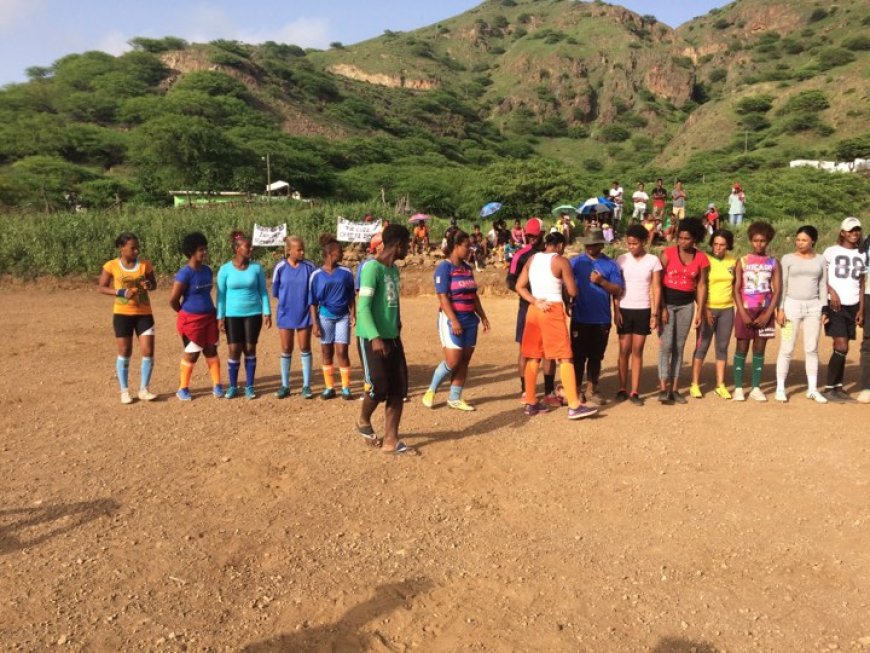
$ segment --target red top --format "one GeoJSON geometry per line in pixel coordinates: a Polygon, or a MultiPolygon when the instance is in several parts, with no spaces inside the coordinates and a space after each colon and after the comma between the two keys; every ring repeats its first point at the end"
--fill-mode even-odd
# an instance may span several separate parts
{"type": "Polygon", "coordinates": [[[710,266],[709,260],[705,254],[696,248],[693,260],[688,265],[684,265],[680,259],[677,245],[665,249],[664,253],[668,260],[668,264],[664,270],[663,286],[677,291],[690,293],[695,291],[702,270],[710,266]]]}

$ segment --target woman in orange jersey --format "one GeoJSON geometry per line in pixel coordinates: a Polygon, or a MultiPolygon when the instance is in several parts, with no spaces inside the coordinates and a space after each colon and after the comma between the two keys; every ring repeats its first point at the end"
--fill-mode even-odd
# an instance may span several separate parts
{"type": "Polygon", "coordinates": [[[114,297],[113,324],[117,346],[116,372],[119,383],[122,403],[129,404],[133,401],[128,388],[129,363],[131,358],[133,334],[137,335],[141,352],[140,385],[138,396],[143,401],[153,401],[156,397],[148,388],[153,367],[154,343],[154,322],[150,300],[149,291],[155,290],[157,285],[151,262],[139,258],[139,239],[132,233],[124,232],[117,237],[115,244],[119,252],[118,257],[104,264],[98,282],[98,292],[114,297]]]}

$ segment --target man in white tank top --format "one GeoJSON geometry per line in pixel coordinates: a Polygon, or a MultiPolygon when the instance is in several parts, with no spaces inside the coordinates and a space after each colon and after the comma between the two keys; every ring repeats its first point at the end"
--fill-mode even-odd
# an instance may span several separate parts
{"type": "Polygon", "coordinates": [[[536,385],[540,359],[544,358],[559,361],[561,378],[569,406],[568,419],[580,419],[598,412],[581,405],[577,390],[570,339],[566,322],[567,316],[563,294],[563,288],[571,299],[577,294],[577,289],[568,260],[562,255],[565,247],[565,237],[560,233],[551,233],[546,236],[544,251],[533,255],[523,269],[516,286],[517,293],[529,303],[529,307],[522,341],[522,354],[526,358],[525,377],[526,404],[524,408],[525,415],[532,416],[548,411],[548,406],[537,401],[536,385]]]}

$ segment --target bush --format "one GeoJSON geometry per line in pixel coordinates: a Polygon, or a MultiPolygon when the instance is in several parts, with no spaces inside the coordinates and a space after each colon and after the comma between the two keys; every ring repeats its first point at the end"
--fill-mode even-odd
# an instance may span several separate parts
{"type": "Polygon", "coordinates": [[[738,114],[759,113],[766,113],[772,107],[773,97],[768,95],[759,95],[757,96],[748,96],[741,99],[737,104],[735,109],[738,114]]]}
{"type": "Polygon", "coordinates": [[[854,51],[863,51],[870,50],[870,36],[864,35],[859,35],[843,41],[842,46],[846,49],[854,51]]]}
{"type": "Polygon", "coordinates": [[[732,25],[726,18],[720,18],[712,24],[715,29],[722,30],[726,29],[732,25]]]}
{"type": "Polygon", "coordinates": [[[582,161],[582,165],[585,170],[592,172],[599,172],[603,170],[604,166],[600,160],[596,158],[587,158],[582,161]]]}
{"type": "Polygon", "coordinates": [[[817,90],[809,90],[801,92],[790,98],[782,108],[778,111],[778,115],[784,115],[796,112],[816,112],[823,111],[831,106],[824,92],[817,90]]]}
{"type": "Polygon", "coordinates": [[[838,158],[844,160],[851,160],[857,158],[870,158],[870,131],[859,136],[853,138],[841,140],[835,147],[835,151],[838,158]]]}
{"type": "Polygon", "coordinates": [[[715,83],[723,81],[727,78],[727,70],[722,68],[717,68],[710,71],[708,79],[711,83],[715,83]]]}
{"type": "Polygon", "coordinates": [[[828,16],[828,12],[822,8],[816,8],[811,14],[808,19],[809,23],[817,22],[824,19],[828,16]]]}
{"type": "Polygon", "coordinates": [[[821,124],[818,113],[799,113],[790,116],[782,123],[781,130],[790,133],[797,133],[817,129],[821,124]]]}
{"type": "Polygon", "coordinates": [[[760,131],[770,127],[770,122],[762,113],[750,113],[745,115],[741,120],[740,123],[743,128],[750,131],[760,131]]]}
{"type": "Polygon", "coordinates": [[[607,125],[599,132],[600,139],[606,142],[621,142],[629,139],[631,135],[630,131],[626,128],[620,125],[607,125]]]}
{"type": "Polygon", "coordinates": [[[835,48],[827,48],[819,52],[817,59],[820,70],[828,70],[832,68],[850,63],[855,60],[855,56],[850,50],[835,48]]]}

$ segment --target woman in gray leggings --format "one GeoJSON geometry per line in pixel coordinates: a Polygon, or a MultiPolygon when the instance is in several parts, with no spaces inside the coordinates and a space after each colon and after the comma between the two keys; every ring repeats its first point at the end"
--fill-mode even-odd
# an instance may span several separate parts
{"type": "Polygon", "coordinates": [[[808,387],[807,398],[823,404],[828,400],[817,390],[818,362],[818,342],[823,319],[823,309],[827,304],[827,284],[826,263],[824,257],[816,254],[813,249],[818,237],[818,232],[813,226],[805,225],[798,229],[795,240],[796,251],[785,255],[782,259],[782,292],[776,318],[781,330],[780,348],[777,359],[777,383],[775,399],[780,402],[788,402],[785,386],[790,363],[800,328],[803,327],[805,365],[808,387]]]}
{"type": "Polygon", "coordinates": [[[679,374],[683,359],[683,352],[690,327],[699,328],[705,310],[707,295],[707,278],[710,264],[706,255],[695,247],[696,242],[702,241],[706,234],[703,222],[697,218],[684,218],[676,227],[677,245],[665,249],[661,256],[663,271],[663,306],[659,322],[660,351],[659,364],[660,394],[659,401],[664,404],[688,403],[679,391],[679,374]]]}

